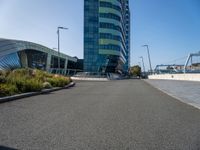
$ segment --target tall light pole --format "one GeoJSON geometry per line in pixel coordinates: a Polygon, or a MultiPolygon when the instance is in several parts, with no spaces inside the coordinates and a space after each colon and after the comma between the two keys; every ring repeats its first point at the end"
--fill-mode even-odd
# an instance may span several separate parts
{"type": "Polygon", "coordinates": [[[150,56],[149,47],[148,45],[144,45],[142,46],[147,48],[147,50],[148,56],[150,68],[150,73],[152,73],[152,68],[150,56]]]}
{"type": "Polygon", "coordinates": [[[69,29],[65,27],[57,27],[58,43],[58,68],[60,73],[60,31],[58,30],[62,29],[67,30],[69,29]]]}
{"type": "Polygon", "coordinates": [[[138,62],[139,67],[141,67],[141,62],[138,62]]]}
{"type": "Polygon", "coordinates": [[[143,56],[138,57],[142,59],[143,69],[144,74],[145,73],[145,69],[143,56]]]}

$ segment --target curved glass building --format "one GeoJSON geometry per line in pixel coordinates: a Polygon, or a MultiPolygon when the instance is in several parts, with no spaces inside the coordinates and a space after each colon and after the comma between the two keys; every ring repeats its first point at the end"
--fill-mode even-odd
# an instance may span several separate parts
{"type": "Polygon", "coordinates": [[[73,57],[71,57],[62,53],[58,53],[58,52],[46,47],[39,44],[34,43],[25,41],[16,40],[4,39],[0,39],[0,70],[5,70],[19,68],[27,68],[27,67],[31,68],[35,68],[48,71],[53,73],[57,73],[55,72],[51,72],[57,70],[61,71],[65,71],[65,75],[67,70],[68,69],[74,69],[74,64],[76,64],[77,60],[77,58],[73,57]],[[59,60],[60,62],[60,67],[58,64],[59,60]]]}
{"type": "Polygon", "coordinates": [[[87,72],[127,72],[130,64],[130,21],[129,0],[84,0],[84,71],[87,72]]]}

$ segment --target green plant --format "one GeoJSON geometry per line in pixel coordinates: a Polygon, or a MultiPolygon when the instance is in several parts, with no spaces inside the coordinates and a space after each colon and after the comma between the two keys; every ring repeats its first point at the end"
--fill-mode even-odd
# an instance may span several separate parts
{"type": "Polygon", "coordinates": [[[32,75],[35,79],[36,78],[42,82],[45,82],[46,80],[46,78],[52,78],[53,76],[54,75],[47,72],[40,70],[34,69],[32,75]]]}
{"type": "Polygon", "coordinates": [[[29,75],[31,74],[31,70],[29,69],[18,69],[14,70],[7,74],[6,79],[7,77],[7,82],[10,83],[15,84],[16,81],[21,80],[27,80],[33,78],[29,75]]]}
{"type": "Polygon", "coordinates": [[[71,80],[69,77],[65,77],[60,75],[54,75],[41,70],[26,68],[22,68],[24,69],[18,69],[10,71],[0,71],[0,81],[1,87],[0,92],[0,96],[9,95],[11,95],[19,93],[31,92],[40,91],[45,88],[58,87],[63,87],[71,82],[71,80]]]}
{"type": "Polygon", "coordinates": [[[6,77],[4,76],[0,76],[0,83],[6,83],[6,77]]]}
{"type": "Polygon", "coordinates": [[[130,75],[135,76],[141,76],[141,67],[137,65],[130,68],[130,75]]]}
{"type": "Polygon", "coordinates": [[[0,76],[3,76],[5,73],[3,70],[0,70],[0,76]]]}
{"type": "Polygon", "coordinates": [[[28,76],[32,73],[32,69],[27,68],[24,68],[20,69],[16,69],[11,72],[11,74],[16,75],[24,76],[28,76]]]}
{"type": "Polygon", "coordinates": [[[32,92],[41,91],[43,87],[42,82],[38,80],[33,78],[28,80],[21,78],[23,79],[19,79],[15,81],[15,84],[19,91],[23,93],[26,92],[32,92]]]}
{"type": "Polygon", "coordinates": [[[4,71],[0,70],[0,83],[6,83],[6,73],[4,71]]]}
{"type": "Polygon", "coordinates": [[[19,92],[16,86],[11,84],[0,84],[0,97],[7,96],[9,96],[19,93],[19,92]]]}
{"type": "Polygon", "coordinates": [[[44,90],[45,89],[49,89],[53,87],[52,86],[49,82],[44,82],[43,85],[44,90]]]}
{"type": "Polygon", "coordinates": [[[48,82],[54,87],[63,87],[68,84],[70,83],[70,82],[69,78],[60,76],[59,77],[47,78],[47,82],[48,82]]]}

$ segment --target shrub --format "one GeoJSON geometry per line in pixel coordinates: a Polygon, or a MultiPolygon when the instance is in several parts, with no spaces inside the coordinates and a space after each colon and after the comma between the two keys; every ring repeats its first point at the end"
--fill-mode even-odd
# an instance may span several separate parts
{"type": "Polygon", "coordinates": [[[43,87],[42,82],[41,82],[38,80],[33,78],[28,80],[27,80],[23,78],[17,80],[16,79],[15,84],[19,91],[23,93],[26,92],[32,92],[41,91],[43,87]]]}
{"type": "Polygon", "coordinates": [[[14,70],[9,73],[8,74],[6,77],[7,78],[7,82],[14,84],[17,82],[15,81],[22,80],[27,80],[33,78],[29,75],[31,74],[31,70],[29,69],[17,69],[15,70],[14,70]]]}
{"type": "Polygon", "coordinates": [[[18,76],[30,76],[32,73],[32,69],[27,68],[23,68],[21,69],[17,69],[13,70],[10,74],[18,76]]]}
{"type": "Polygon", "coordinates": [[[52,78],[53,76],[53,75],[47,72],[40,70],[34,69],[33,72],[32,76],[35,78],[37,78],[39,81],[44,82],[46,81],[46,78],[52,78]]]}
{"type": "Polygon", "coordinates": [[[49,82],[44,82],[43,85],[44,90],[45,89],[49,89],[53,87],[52,86],[49,82]]]}
{"type": "Polygon", "coordinates": [[[4,76],[5,72],[2,70],[0,70],[0,76],[4,76]]]}
{"type": "Polygon", "coordinates": [[[0,76],[0,83],[6,83],[6,77],[4,76],[0,76]]]}
{"type": "Polygon", "coordinates": [[[58,78],[54,78],[56,77],[52,78],[47,78],[47,82],[48,82],[54,87],[64,87],[65,85],[62,79],[58,78]]]}
{"type": "Polygon", "coordinates": [[[11,72],[11,70],[4,70],[6,71],[2,71],[4,76],[7,77],[11,72]]]}
{"type": "Polygon", "coordinates": [[[133,76],[141,76],[141,67],[137,65],[130,68],[130,75],[133,76]]]}
{"type": "Polygon", "coordinates": [[[64,77],[58,76],[60,77],[47,78],[47,82],[48,82],[54,87],[63,87],[68,84],[70,83],[70,82],[69,78],[65,77],[64,77]]]}
{"type": "Polygon", "coordinates": [[[0,71],[0,83],[5,83],[6,81],[6,73],[1,70],[0,71]]]}
{"type": "Polygon", "coordinates": [[[69,77],[65,77],[68,78],[70,84],[72,81],[73,80],[69,77]]]}
{"type": "Polygon", "coordinates": [[[65,77],[60,75],[55,75],[48,73],[47,72],[35,69],[23,68],[25,69],[18,69],[11,71],[0,71],[0,85],[1,83],[0,92],[0,96],[4,96],[11,95],[18,93],[33,92],[37,91],[41,91],[44,88],[59,87],[63,87],[68,84],[72,81],[69,77],[65,77]]]}
{"type": "Polygon", "coordinates": [[[18,93],[19,92],[16,86],[11,84],[0,84],[0,97],[6,96],[10,96],[18,93]]]}

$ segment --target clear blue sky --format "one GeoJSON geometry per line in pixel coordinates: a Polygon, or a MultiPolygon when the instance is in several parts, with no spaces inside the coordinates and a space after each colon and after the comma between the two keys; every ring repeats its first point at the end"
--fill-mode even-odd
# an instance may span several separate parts
{"type": "MultiPolygon", "coordinates": [[[[143,56],[147,68],[149,68],[146,49],[140,45],[147,44],[150,46],[151,57],[153,66],[157,64],[170,63],[175,63],[173,60],[186,56],[188,53],[193,52],[200,51],[200,0],[130,0],[131,20],[131,65],[136,64],[140,61],[139,56],[143,56]]],[[[62,29],[61,34],[61,51],[72,56],[77,56],[82,59],[83,55],[83,0],[7,0],[0,0],[0,38],[7,38],[25,40],[35,42],[51,48],[57,47],[57,39],[56,30],[57,26],[64,26],[70,29],[66,31],[62,29]]],[[[184,59],[180,61],[176,63],[183,63],[184,59]]]]}

